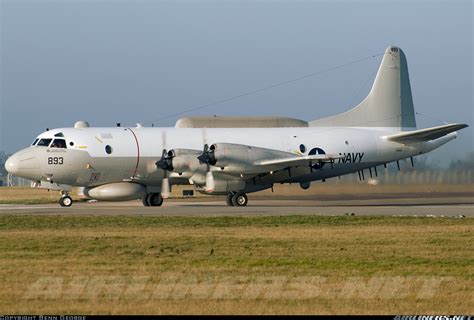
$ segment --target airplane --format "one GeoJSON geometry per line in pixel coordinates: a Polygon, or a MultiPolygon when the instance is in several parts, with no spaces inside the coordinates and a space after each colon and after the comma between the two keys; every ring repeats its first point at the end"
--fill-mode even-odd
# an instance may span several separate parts
{"type": "Polygon", "coordinates": [[[247,194],[271,188],[277,183],[299,183],[302,189],[308,189],[312,181],[323,180],[351,173],[363,174],[366,169],[377,172],[377,166],[410,158],[427,153],[456,138],[457,132],[469,125],[455,123],[417,130],[406,56],[399,47],[389,46],[385,51],[370,92],[360,104],[346,112],[318,120],[310,121],[281,117],[190,117],[179,119],[174,127],[165,128],[137,126],[131,127],[92,127],[85,121],[77,121],[73,128],[57,128],[41,133],[30,146],[12,155],[4,164],[8,173],[34,181],[35,187],[57,190],[61,192],[60,205],[69,208],[74,200],[68,195],[73,187],[82,187],[87,198],[103,201],[121,201],[142,199],[144,206],[161,206],[164,198],[169,197],[171,185],[192,185],[196,191],[214,195],[225,195],[227,205],[239,207],[248,205],[247,194]]]}

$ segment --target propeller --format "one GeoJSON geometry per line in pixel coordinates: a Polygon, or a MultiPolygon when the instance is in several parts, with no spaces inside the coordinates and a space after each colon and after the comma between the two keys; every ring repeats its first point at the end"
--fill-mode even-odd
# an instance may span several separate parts
{"type": "Polygon", "coordinates": [[[205,179],[205,192],[213,192],[215,188],[215,183],[212,171],[211,170],[211,165],[216,165],[216,160],[214,152],[216,146],[211,146],[211,149],[207,143],[207,134],[204,128],[202,133],[203,137],[204,146],[202,154],[197,157],[200,163],[204,163],[207,165],[205,179]]]}
{"type": "Polygon", "coordinates": [[[215,165],[216,164],[216,160],[214,154],[214,149],[210,149],[207,143],[204,146],[203,152],[202,154],[198,156],[198,161],[199,159],[200,163],[204,163],[207,165],[205,179],[205,190],[206,192],[210,192],[214,191],[215,187],[215,184],[213,174],[211,170],[211,165],[215,165]]]}
{"type": "Polygon", "coordinates": [[[161,158],[155,163],[157,167],[163,169],[163,176],[161,188],[161,194],[162,198],[168,198],[170,193],[170,184],[168,176],[169,172],[173,170],[172,160],[175,154],[171,151],[168,152],[166,149],[166,131],[162,131],[162,143],[163,147],[162,154],[161,158]]]}
{"type": "Polygon", "coordinates": [[[205,144],[204,147],[203,152],[202,154],[198,156],[198,158],[201,163],[205,163],[209,165],[214,165],[216,164],[216,160],[214,152],[215,148],[214,146],[211,146],[211,148],[209,148],[208,144],[205,144]]]}
{"type": "Polygon", "coordinates": [[[167,152],[166,148],[165,150],[164,148],[162,152],[162,157],[156,163],[157,166],[163,170],[168,171],[173,171],[174,168],[173,167],[172,158],[173,160],[174,155],[172,151],[167,152]]]}

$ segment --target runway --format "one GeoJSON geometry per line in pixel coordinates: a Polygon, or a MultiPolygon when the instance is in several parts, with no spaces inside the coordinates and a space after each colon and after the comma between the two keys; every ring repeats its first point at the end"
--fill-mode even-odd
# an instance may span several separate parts
{"type": "Polygon", "coordinates": [[[39,215],[93,215],[116,216],[120,215],[137,216],[240,216],[316,215],[337,216],[343,215],[372,216],[419,216],[458,217],[463,216],[474,217],[474,200],[470,197],[446,198],[407,198],[344,200],[336,200],[326,201],[310,199],[286,199],[282,200],[272,199],[249,199],[248,207],[228,207],[222,199],[166,199],[162,207],[144,207],[140,201],[116,202],[75,202],[71,208],[64,208],[56,204],[26,205],[0,205],[0,215],[18,214],[39,215]]]}

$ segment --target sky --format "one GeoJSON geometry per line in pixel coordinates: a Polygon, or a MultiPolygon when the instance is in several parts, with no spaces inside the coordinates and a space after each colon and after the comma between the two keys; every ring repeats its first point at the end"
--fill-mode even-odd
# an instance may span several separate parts
{"type": "Polygon", "coordinates": [[[471,0],[429,1],[245,1],[59,0],[0,0],[0,149],[10,153],[29,145],[45,128],[70,127],[78,120],[85,120],[94,126],[134,125],[138,123],[159,126],[173,126],[178,117],[173,114],[313,73],[318,75],[248,96],[194,111],[184,115],[277,115],[312,120],[346,111],[360,102],[369,91],[381,59],[380,55],[388,45],[400,45],[407,57],[418,128],[424,128],[450,122],[466,123],[472,126],[461,131],[457,139],[430,154],[434,161],[448,165],[451,160],[461,159],[474,150],[473,57],[473,5],[471,0]],[[359,63],[349,63],[365,58],[359,63]]]}

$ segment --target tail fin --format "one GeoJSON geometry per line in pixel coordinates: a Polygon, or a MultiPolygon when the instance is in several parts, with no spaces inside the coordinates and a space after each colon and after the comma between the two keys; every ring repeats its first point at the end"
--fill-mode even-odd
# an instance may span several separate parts
{"type": "Polygon", "coordinates": [[[386,127],[409,128],[416,128],[415,117],[410,83],[406,58],[402,50],[397,47],[391,46],[386,49],[371,90],[366,98],[356,107],[346,112],[333,116],[310,122],[310,126],[336,126],[359,127],[386,127]]]}

